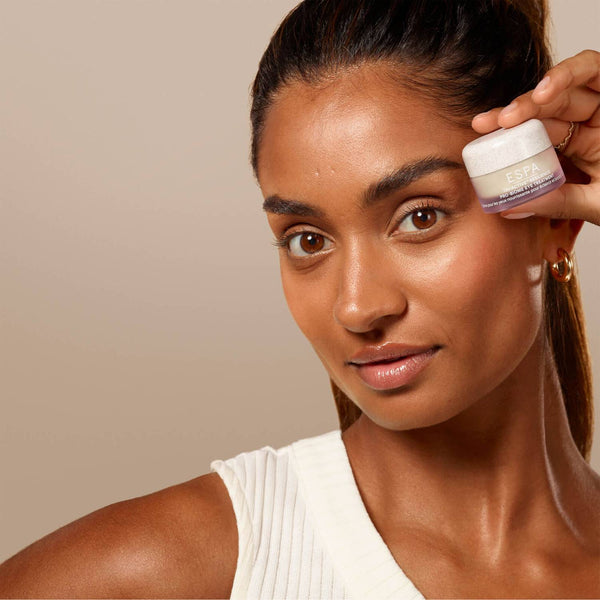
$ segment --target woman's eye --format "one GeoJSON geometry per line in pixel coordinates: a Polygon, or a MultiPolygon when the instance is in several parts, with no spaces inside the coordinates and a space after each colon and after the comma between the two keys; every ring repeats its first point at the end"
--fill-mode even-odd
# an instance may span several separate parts
{"type": "Polygon", "coordinates": [[[403,218],[398,227],[399,230],[405,232],[412,232],[426,230],[434,226],[438,220],[442,218],[444,213],[439,210],[431,208],[421,208],[413,211],[403,218]]]}
{"type": "Polygon", "coordinates": [[[331,242],[328,238],[320,234],[312,232],[305,232],[290,236],[287,242],[288,251],[291,255],[297,257],[304,257],[309,256],[330,248],[331,242]]]}

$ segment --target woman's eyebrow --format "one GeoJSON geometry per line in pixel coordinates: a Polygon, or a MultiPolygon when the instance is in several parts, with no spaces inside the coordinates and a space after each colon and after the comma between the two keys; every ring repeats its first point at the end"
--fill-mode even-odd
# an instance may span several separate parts
{"type": "Polygon", "coordinates": [[[317,218],[321,218],[325,215],[322,210],[309,204],[295,200],[285,199],[276,194],[274,194],[266,198],[263,203],[263,211],[275,214],[285,214],[301,216],[308,216],[317,218]]]}
{"type": "MultiPolygon", "coordinates": [[[[443,157],[430,156],[404,165],[373,183],[367,188],[362,197],[361,205],[366,208],[390,194],[408,186],[421,178],[440,170],[451,169],[463,169],[464,165],[443,157]]],[[[326,214],[320,209],[310,204],[291,199],[287,199],[275,194],[266,198],[263,203],[263,210],[270,213],[323,218],[326,214]]]]}
{"type": "Polygon", "coordinates": [[[443,157],[430,156],[404,165],[370,185],[363,195],[361,203],[362,207],[368,207],[392,193],[408,186],[421,178],[431,174],[437,171],[449,169],[464,169],[464,165],[443,157]]]}

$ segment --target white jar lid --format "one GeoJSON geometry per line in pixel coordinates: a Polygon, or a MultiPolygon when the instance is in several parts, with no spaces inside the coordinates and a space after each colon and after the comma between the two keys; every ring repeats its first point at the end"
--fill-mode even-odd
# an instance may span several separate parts
{"type": "Polygon", "coordinates": [[[501,128],[491,133],[482,136],[467,144],[462,151],[463,161],[471,178],[488,174],[513,165],[529,158],[553,146],[542,122],[536,119],[531,119],[521,124],[507,129],[501,128]]]}

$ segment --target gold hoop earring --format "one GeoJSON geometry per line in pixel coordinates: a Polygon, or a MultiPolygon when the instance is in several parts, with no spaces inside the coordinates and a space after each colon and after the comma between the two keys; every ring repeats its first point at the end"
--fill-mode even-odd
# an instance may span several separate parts
{"type": "Polygon", "coordinates": [[[550,266],[551,273],[555,280],[564,283],[569,282],[573,274],[574,264],[568,252],[562,248],[559,248],[557,252],[559,260],[550,266]]]}

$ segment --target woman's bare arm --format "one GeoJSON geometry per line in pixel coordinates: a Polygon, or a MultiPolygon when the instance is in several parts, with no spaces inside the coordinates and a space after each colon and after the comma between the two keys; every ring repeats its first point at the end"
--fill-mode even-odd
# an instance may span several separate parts
{"type": "Polygon", "coordinates": [[[211,473],[188,482],[148,495],[108,506],[67,525],[27,547],[0,566],[0,598],[28,597],[49,598],[84,597],[88,598],[163,597],[229,598],[237,559],[237,528],[232,506],[224,484],[216,473],[211,473]]]}

